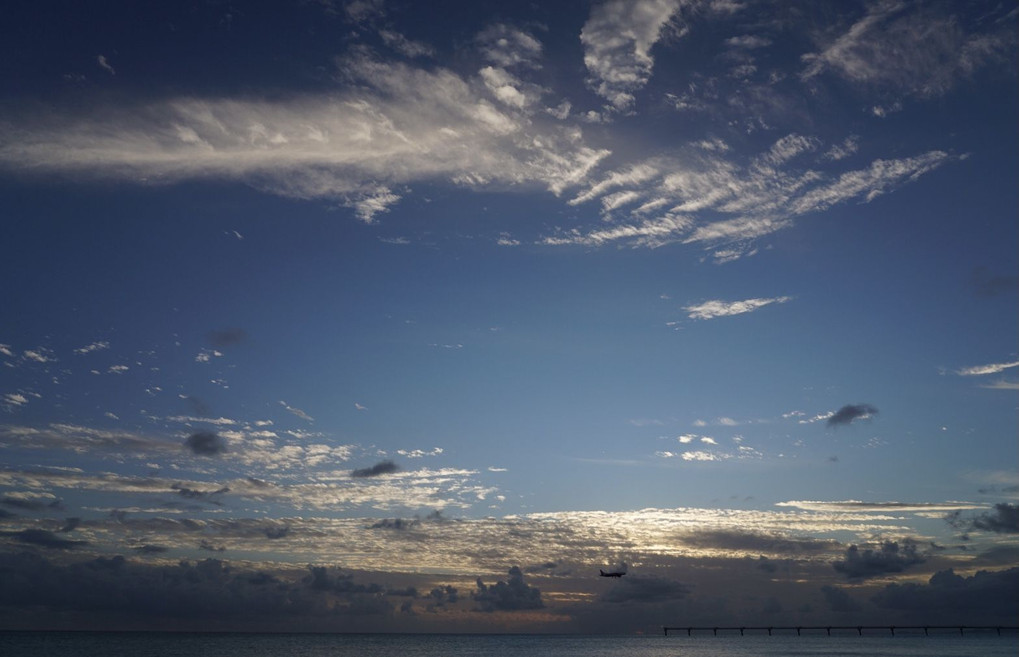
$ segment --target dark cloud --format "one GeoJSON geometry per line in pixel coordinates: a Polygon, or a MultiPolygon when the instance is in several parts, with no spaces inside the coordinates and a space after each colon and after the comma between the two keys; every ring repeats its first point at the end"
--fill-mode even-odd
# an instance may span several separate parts
{"type": "Polygon", "coordinates": [[[60,500],[45,501],[34,499],[25,499],[17,497],[4,497],[0,502],[0,504],[21,510],[28,511],[37,511],[62,510],[63,506],[60,500]]]}
{"type": "Polygon", "coordinates": [[[189,488],[179,483],[174,483],[170,488],[176,491],[178,495],[190,499],[195,499],[222,507],[222,502],[213,497],[219,495],[229,492],[229,487],[224,486],[216,490],[210,491],[205,491],[189,488]]]}
{"type": "Polygon", "coordinates": [[[386,590],[385,594],[391,596],[399,596],[404,597],[417,598],[419,594],[416,587],[410,586],[404,589],[390,589],[386,590]]]}
{"type": "Polygon", "coordinates": [[[652,577],[628,576],[615,581],[611,588],[601,597],[602,601],[615,604],[628,603],[653,603],[658,604],[678,600],[686,597],[690,589],[685,585],[673,580],[652,577]]]}
{"type": "Polygon", "coordinates": [[[979,571],[970,577],[959,576],[952,569],[936,572],[926,585],[912,583],[888,585],[871,599],[881,608],[924,612],[929,619],[936,612],[944,612],[957,622],[988,624],[1006,618],[1011,625],[1019,613],[1019,567],[1002,571],[979,571]]]}
{"type": "Polygon", "coordinates": [[[733,530],[706,530],[692,533],[684,538],[684,542],[696,547],[757,552],[797,553],[808,552],[818,552],[831,549],[835,542],[808,538],[791,538],[783,535],[733,530]]]}
{"type": "Polygon", "coordinates": [[[431,612],[435,612],[442,608],[447,604],[455,604],[459,599],[458,589],[450,585],[434,587],[429,593],[426,609],[431,612]]]}
{"type": "Polygon", "coordinates": [[[247,334],[243,329],[237,328],[226,328],[228,329],[210,331],[207,335],[208,340],[212,346],[220,348],[234,346],[243,342],[247,339],[247,334]]]}
{"type": "Polygon", "coordinates": [[[164,546],[148,544],[145,544],[132,549],[145,554],[155,554],[164,553],[170,550],[169,548],[164,546]]]}
{"type": "Polygon", "coordinates": [[[201,550],[213,552],[222,552],[227,549],[223,546],[219,546],[212,543],[206,540],[202,540],[199,545],[199,547],[201,550]]]}
{"type": "Polygon", "coordinates": [[[368,468],[356,469],[351,472],[351,476],[357,478],[368,478],[397,472],[399,468],[392,460],[384,460],[368,468]]]}
{"type": "Polygon", "coordinates": [[[215,456],[225,451],[226,447],[225,443],[219,435],[213,432],[205,431],[201,431],[191,435],[186,439],[184,444],[192,453],[202,456],[215,456]]]}
{"type": "Polygon", "coordinates": [[[60,533],[67,533],[72,531],[80,525],[81,521],[81,517],[70,517],[65,520],[64,525],[57,531],[60,533]]]}
{"type": "Polygon", "coordinates": [[[995,504],[993,512],[985,513],[972,520],[972,528],[976,530],[990,531],[997,533],[1019,533],[1019,505],[1004,503],[995,504]]]}
{"type": "Polygon", "coordinates": [[[4,520],[18,518],[17,514],[12,513],[4,509],[0,508],[0,520],[4,520]]]}
{"type": "MultiPolygon", "coordinates": [[[[951,512],[944,517],[945,521],[954,528],[962,532],[979,531],[989,531],[997,533],[1019,533],[1019,505],[1004,503],[997,503],[992,512],[986,512],[975,517],[964,516],[961,511],[951,512]]],[[[964,540],[969,540],[969,536],[964,533],[960,538],[964,540]]]]}
{"type": "Polygon", "coordinates": [[[290,533],[290,528],[287,524],[282,526],[271,526],[264,529],[265,537],[271,540],[280,539],[285,537],[290,533]]]}
{"type": "Polygon", "coordinates": [[[186,395],[181,397],[190,407],[192,413],[197,417],[211,417],[211,409],[203,400],[198,397],[190,395],[186,395]]]}
{"type": "Polygon", "coordinates": [[[981,266],[974,270],[970,280],[971,286],[977,296],[984,297],[990,297],[1011,292],[1015,292],[1019,286],[1019,276],[996,274],[989,271],[985,267],[981,266]]]}
{"type": "Polygon", "coordinates": [[[821,590],[824,596],[826,602],[831,611],[841,613],[859,612],[863,606],[858,602],[844,589],[835,586],[825,585],[821,590]]]}
{"type": "Polygon", "coordinates": [[[544,607],[539,589],[528,585],[524,582],[523,573],[519,567],[515,566],[508,570],[509,578],[506,582],[501,580],[490,586],[484,584],[480,577],[476,579],[477,590],[471,593],[471,597],[477,604],[479,610],[486,612],[537,609],[544,607]]]}
{"type": "Polygon", "coordinates": [[[850,579],[858,579],[872,577],[890,573],[902,572],[909,567],[924,562],[926,558],[917,552],[916,545],[908,542],[901,545],[897,542],[889,541],[882,544],[879,550],[869,549],[861,550],[855,545],[851,545],[847,550],[844,560],[834,562],[833,566],[835,570],[846,575],[850,579]]]}
{"type": "Polygon", "coordinates": [[[372,529],[390,529],[398,531],[403,531],[408,530],[416,526],[420,523],[420,519],[408,519],[396,518],[394,519],[382,519],[372,524],[369,528],[372,529]]]}
{"type": "Polygon", "coordinates": [[[26,529],[12,534],[13,538],[20,542],[52,549],[72,549],[88,543],[82,540],[72,540],[61,537],[50,531],[39,529],[26,529]]]}
{"type": "Polygon", "coordinates": [[[872,405],[860,403],[862,404],[847,405],[843,406],[830,417],[827,421],[827,427],[836,427],[850,424],[858,419],[867,419],[879,413],[878,409],[872,405]]]}

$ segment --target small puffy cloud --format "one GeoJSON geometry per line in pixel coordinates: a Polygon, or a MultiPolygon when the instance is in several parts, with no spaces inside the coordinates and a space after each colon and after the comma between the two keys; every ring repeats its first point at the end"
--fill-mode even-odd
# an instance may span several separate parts
{"type": "Polygon", "coordinates": [[[23,357],[27,360],[40,363],[56,362],[56,358],[52,356],[52,352],[50,350],[43,348],[38,348],[34,350],[25,350],[23,353],[23,357]]]}
{"type": "Polygon", "coordinates": [[[28,398],[24,395],[20,393],[5,393],[1,402],[4,407],[10,409],[22,406],[28,403],[28,398]]]}
{"type": "Polygon", "coordinates": [[[683,308],[691,319],[713,319],[719,317],[737,315],[752,312],[771,304],[789,302],[793,297],[784,296],[771,298],[756,298],[730,302],[719,300],[711,300],[698,304],[687,306],[683,308]]]}
{"type": "Polygon", "coordinates": [[[879,549],[861,549],[856,545],[852,545],[847,549],[844,559],[833,563],[834,569],[850,579],[860,579],[901,572],[913,565],[925,562],[923,555],[917,553],[916,545],[912,543],[905,543],[901,545],[897,542],[887,541],[881,545],[879,549]]]}
{"type": "Polygon", "coordinates": [[[479,576],[476,581],[477,590],[471,594],[473,600],[477,603],[480,610],[485,612],[539,609],[544,607],[539,589],[528,585],[524,581],[522,571],[517,565],[508,570],[508,581],[501,580],[492,585],[486,585],[479,576]]]}
{"type": "Polygon", "coordinates": [[[477,35],[476,40],[482,53],[487,60],[498,66],[507,68],[517,66],[532,68],[537,68],[542,52],[542,43],[530,34],[514,27],[503,24],[494,24],[477,35]]]}
{"type": "Polygon", "coordinates": [[[98,66],[109,73],[109,74],[113,75],[117,74],[115,70],[104,55],[100,54],[101,55],[97,55],[96,59],[98,66]]]}
{"type": "Polygon", "coordinates": [[[351,477],[358,478],[369,478],[397,472],[399,468],[392,460],[384,460],[368,468],[356,469],[351,472],[351,477]]]}
{"type": "Polygon", "coordinates": [[[77,348],[73,350],[76,355],[83,355],[97,351],[109,349],[111,345],[106,341],[97,341],[80,348],[77,348]]]}
{"type": "Polygon", "coordinates": [[[201,456],[214,456],[226,451],[226,445],[222,438],[215,432],[202,431],[191,434],[184,442],[184,445],[194,454],[201,456]]]}
{"type": "Polygon", "coordinates": [[[862,403],[860,404],[846,405],[842,407],[827,419],[827,427],[835,427],[849,425],[857,420],[864,419],[869,419],[878,413],[878,409],[868,404],[862,403]]]}
{"type": "Polygon", "coordinates": [[[435,456],[441,455],[444,450],[438,447],[436,447],[430,450],[423,450],[419,449],[409,450],[397,450],[397,454],[412,459],[435,456]]]}
{"type": "Polygon", "coordinates": [[[122,374],[130,369],[129,366],[123,365],[113,365],[108,368],[107,372],[111,374],[122,374]]]}
{"type": "Polygon", "coordinates": [[[300,418],[310,422],[314,422],[314,419],[304,411],[300,409],[291,406],[284,401],[282,399],[279,403],[289,412],[300,418]]]}

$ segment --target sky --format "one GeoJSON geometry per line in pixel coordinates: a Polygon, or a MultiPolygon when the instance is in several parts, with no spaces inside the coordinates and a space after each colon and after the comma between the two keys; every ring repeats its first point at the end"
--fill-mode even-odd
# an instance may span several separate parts
{"type": "Polygon", "coordinates": [[[1019,580],[1019,287],[1017,21],[1015,2],[766,2],[755,0],[652,0],[532,3],[377,0],[278,2],[52,2],[13,2],[0,25],[0,620],[3,628],[437,632],[657,632],[663,625],[1015,623],[1019,580]]]}

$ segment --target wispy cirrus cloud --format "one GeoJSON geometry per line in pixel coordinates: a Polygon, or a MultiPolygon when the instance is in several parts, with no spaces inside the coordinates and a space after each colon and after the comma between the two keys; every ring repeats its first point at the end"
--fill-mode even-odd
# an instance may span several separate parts
{"type": "MultiPolygon", "coordinates": [[[[865,14],[820,50],[803,56],[805,67],[800,75],[806,81],[829,71],[856,84],[872,86],[901,96],[930,97],[942,95],[962,79],[988,63],[1005,58],[1006,49],[1015,42],[1015,35],[1006,25],[987,20],[968,25],[939,8],[892,0],[871,3],[865,14]]],[[[1005,16],[1006,10],[1001,7],[991,10],[987,18],[1005,16]]]]}
{"type": "Polygon", "coordinates": [[[697,304],[690,305],[683,308],[691,319],[700,319],[704,320],[749,313],[769,305],[777,303],[785,303],[791,300],[790,296],[769,298],[757,298],[728,302],[720,300],[711,300],[697,304]]]}
{"type": "Polygon", "coordinates": [[[1000,373],[1008,369],[1019,367],[1019,361],[1013,361],[1009,362],[993,363],[989,364],[967,367],[959,369],[956,373],[963,376],[980,376],[1000,373]]]}

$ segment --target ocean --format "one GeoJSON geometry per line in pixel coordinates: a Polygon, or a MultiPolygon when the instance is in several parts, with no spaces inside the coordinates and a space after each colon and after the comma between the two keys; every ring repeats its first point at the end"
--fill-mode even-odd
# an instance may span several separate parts
{"type": "Polygon", "coordinates": [[[89,656],[132,657],[389,657],[703,657],[1016,657],[1019,653],[1019,636],[1013,633],[999,637],[993,634],[954,635],[842,636],[691,636],[461,635],[184,633],[153,632],[0,632],[0,654],[21,657],[85,657],[89,656]]]}

